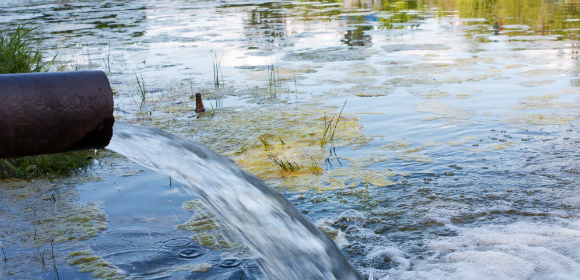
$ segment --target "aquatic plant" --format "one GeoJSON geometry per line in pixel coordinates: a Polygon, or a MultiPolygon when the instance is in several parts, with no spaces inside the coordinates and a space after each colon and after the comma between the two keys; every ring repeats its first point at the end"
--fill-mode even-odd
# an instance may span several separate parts
{"type": "Polygon", "coordinates": [[[264,147],[264,149],[265,151],[269,150],[274,149],[273,145],[267,140],[265,135],[262,135],[258,138],[264,147]]]}
{"type": "Polygon", "coordinates": [[[140,80],[135,70],[135,77],[137,81],[138,91],[139,94],[141,99],[140,110],[141,110],[143,105],[146,101],[146,97],[147,93],[145,86],[145,83],[142,75],[140,72],[139,74],[141,78],[140,80]]]}
{"type": "Polygon", "coordinates": [[[272,161],[282,170],[291,172],[300,170],[302,168],[295,162],[290,162],[284,155],[284,160],[282,160],[275,156],[276,155],[272,155],[268,158],[272,161]]]}
{"type": "Polygon", "coordinates": [[[327,122],[325,116],[323,134],[320,142],[320,146],[322,147],[328,142],[334,139],[335,134],[337,126],[347,101],[346,100],[335,122],[334,120],[334,116],[327,122]],[[334,127],[332,126],[333,124],[333,120],[334,122],[334,127]]]}
{"type": "Polygon", "coordinates": [[[222,88],[224,86],[223,77],[223,73],[221,70],[221,59],[223,58],[223,54],[219,59],[216,53],[212,51],[214,55],[213,58],[213,69],[214,81],[214,85],[215,89],[220,87],[220,80],[222,88]],[[221,74],[221,79],[220,77],[221,74]]]}
{"type": "Polygon", "coordinates": [[[315,160],[311,157],[311,165],[310,169],[311,173],[318,173],[324,171],[324,169],[319,166],[315,160]]]}
{"type": "Polygon", "coordinates": [[[105,60],[107,67],[107,72],[111,73],[111,51],[110,42],[109,42],[107,51],[105,55],[105,60]]]}
{"type": "Polygon", "coordinates": [[[35,42],[35,38],[32,34],[33,29],[26,28],[25,25],[20,25],[13,29],[6,29],[0,30],[0,74],[20,73],[41,72],[47,72],[53,64],[56,58],[56,54],[50,61],[43,62],[43,55],[40,50],[40,46],[34,46],[35,42]]]}
{"type": "Polygon", "coordinates": [[[277,88],[281,87],[281,80],[279,72],[279,68],[278,65],[271,64],[268,68],[268,76],[269,92],[271,96],[276,97],[277,92],[277,88]]]}

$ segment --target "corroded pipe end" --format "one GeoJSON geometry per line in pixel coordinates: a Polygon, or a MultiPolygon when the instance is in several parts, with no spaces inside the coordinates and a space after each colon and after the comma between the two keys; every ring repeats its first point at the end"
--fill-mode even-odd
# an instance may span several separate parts
{"type": "Polygon", "coordinates": [[[113,114],[114,108],[113,95],[108,79],[103,71],[80,71],[78,72],[65,72],[14,74],[0,75],[0,145],[0,158],[15,157],[80,150],[102,148],[108,145],[113,133],[113,125],[115,120],[113,114]]]}
{"type": "Polygon", "coordinates": [[[196,93],[196,107],[195,112],[198,113],[204,112],[206,111],[203,105],[201,93],[196,93]]]}

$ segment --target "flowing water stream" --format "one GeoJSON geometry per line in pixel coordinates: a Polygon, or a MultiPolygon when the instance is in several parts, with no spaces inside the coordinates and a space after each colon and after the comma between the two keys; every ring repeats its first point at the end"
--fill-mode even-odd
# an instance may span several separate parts
{"type": "Polygon", "coordinates": [[[240,239],[255,252],[259,254],[258,262],[265,275],[271,279],[362,279],[357,270],[353,268],[330,238],[302,216],[295,207],[281,195],[266,185],[256,177],[239,169],[234,162],[210,150],[199,143],[172,135],[163,131],[133,126],[118,122],[114,125],[114,135],[108,148],[129,158],[148,168],[164,173],[187,185],[191,191],[200,197],[208,208],[214,213],[233,236],[240,239]]]}

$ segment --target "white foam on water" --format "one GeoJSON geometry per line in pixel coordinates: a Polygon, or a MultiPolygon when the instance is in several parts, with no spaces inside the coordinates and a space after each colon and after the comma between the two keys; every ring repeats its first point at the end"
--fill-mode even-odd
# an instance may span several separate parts
{"type": "MultiPolygon", "coordinates": [[[[451,237],[441,237],[431,240],[426,240],[426,245],[431,256],[422,260],[414,260],[410,266],[400,265],[389,270],[388,275],[381,279],[580,279],[580,221],[557,218],[551,218],[540,221],[534,220],[519,221],[506,225],[489,225],[473,228],[467,228],[450,225],[446,226],[459,235],[451,237]]],[[[399,256],[387,250],[382,253],[379,249],[376,254],[370,254],[366,257],[381,255],[388,255],[394,258],[399,256]]],[[[406,256],[402,253],[400,257],[406,256]]]]}

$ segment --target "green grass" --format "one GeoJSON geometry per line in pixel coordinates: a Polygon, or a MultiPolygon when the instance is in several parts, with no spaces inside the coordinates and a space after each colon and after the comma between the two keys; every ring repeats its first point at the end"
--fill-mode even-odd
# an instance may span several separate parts
{"type": "Polygon", "coordinates": [[[223,74],[221,70],[221,61],[223,57],[223,53],[219,59],[216,53],[212,51],[214,55],[213,58],[213,69],[214,81],[214,85],[215,89],[220,87],[220,82],[221,80],[221,87],[224,87],[223,74]],[[220,75],[221,75],[221,79],[220,80],[220,75]]]}
{"type": "Polygon", "coordinates": [[[266,138],[266,136],[262,135],[257,139],[259,139],[263,146],[266,152],[267,151],[273,149],[274,149],[274,147],[266,138]]]}
{"type": "MultiPolygon", "coordinates": [[[[6,179],[10,178],[21,179],[28,179],[52,177],[56,175],[67,175],[88,168],[91,164],[91,160],[94,156],[94,151],[86,151],[84,152],[74,152],[13,158],[0,159],[0,179],[6,179]]],[[[46,72],[53,66],[56,56],[48,61],[43,61],[43,54],[39,48],[40,42],[36,40],[32,34],[34,29],[29,29],[22,25],[15,28],[0,30],[0,74],[24,73],[37,72],[46,72]]],[[[61,71],[63,67],[56,69],[61,71]]]]}
{"type": "Polygon", "coordinates": [[[320,143],[322,148],[328,142],[334,139],[335,132],[343,110],[345,106],[347,101],[346,100],[335,122],[334,120],[334,116],[327,122],[325,117],[324,129],[322,138],[320,143]],[[333,125],[333,120],[334,121],[334,128],[333,125]]]}
{"type": "Polygon", "coordinates": [[[94,151],[84,151],[82,152],[72,152],[55,154],[32,156],[25,157],[0,159],[0,179],[6,179],[10,178],[21,179],[29,179],[46,177],[50,177],[56,175],[69,175],[74,172],[86,170],[91,164],[92,160],[94,157],[94,151]]]}
{"type": "Polygon", "coordinates": [[[140,107],[140,111],[142,109],[143,105],[146,101],[147,96],[147,92],[145,87],[145,83],[143,77],[141,73],[139,73],[141,78],[140,80],[135,70],[135,75],[137,82],[138,88],[138,92],[141,99],[140,107]]]}
{"type": "Polygon", "coordinates": [[[20,73],[41,72],[47,72],[55,62],[56,56],[48,61],[43,61],[43,55],[40,49],[39,43],[37,42],[32,34],[33,29],[27,29],[23,24],[13,29],[6,29],[0,30],[0,74],[20,73]]]}
{"type": "Polygon", "coordinates": [[[280,159],[273,155],[269,156],[269,159],[274,162],[274,164],[278,166],[281,170],[289,172],[297,171],[301,169],[301,167],[295,162],[291,162],[285,157],[284,156],[284,160],[280,159]]]}

